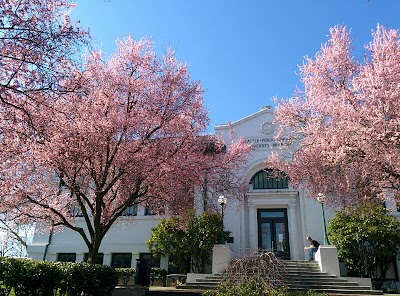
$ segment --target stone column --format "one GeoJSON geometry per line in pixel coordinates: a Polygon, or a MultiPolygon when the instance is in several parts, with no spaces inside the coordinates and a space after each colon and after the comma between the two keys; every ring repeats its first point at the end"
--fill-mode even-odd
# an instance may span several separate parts
{"type": "Polygon", "coordinates": [[[84,253],[77,253],[76,256],[76,262],[83,262],[84,260],[84,253]]]}
{"type": "Polygon", "coordinates": [[[292,200],[290,204],[288,204],[288,217],[290,244],[291,259],[294,260],[300,260],[299,246],[299,242],[297,224],[296,206],[295,200],[292,200]]]}
{"type": "Polygon", "coordinates": [[[103,265],[111,266],[111,253],[104,253],[103,261],[103,265]]]}
{"type": "Polygon", "coordinates": [[[248,203],[249,209],[249,218],[248,216],[249,222],[249,246],[251,250],[257,250],[258,248],[258,234],[257,215],[257,211],[254,204],[249,201],[248,203]]]}

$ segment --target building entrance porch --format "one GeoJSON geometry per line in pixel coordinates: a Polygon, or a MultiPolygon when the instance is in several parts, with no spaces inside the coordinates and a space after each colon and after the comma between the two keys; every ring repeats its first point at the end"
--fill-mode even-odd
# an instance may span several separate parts
{"type": "Polygon", "coordinates": [[[290,259],[289,235],[288,228],[288,224],[287,213],[286,209],[260,209],[257,211],[258,231],[258,247],[260,250],[264,250],[273,252],[279,257],[283,259],[290,259]]]}
{"type": "Polygon", "coordinates": [[[299,191],[290,189],[282,189],[280,190],[249,190],[247,194],[247,207],[248,211],[245,217],[247,217],[248,237],[248,247],[252,250],[265,250],[272,251],[283,259],[290,260],[304,260],[304,249],[301,209],[299,195],[299,191]]]}

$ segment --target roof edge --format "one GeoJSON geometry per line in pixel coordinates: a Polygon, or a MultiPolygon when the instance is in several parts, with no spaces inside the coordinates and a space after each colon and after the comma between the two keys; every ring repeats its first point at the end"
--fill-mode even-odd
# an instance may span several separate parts
{"type": "MultiPolygon", "coordinates": [[[[274,113],[273,108],[272,106],[262,106],[260,110],[255,113],[254,113],[236,121],[230,123],[231,126],[235,126],[252,119],[255,117],[259,116],[260,114],[269,113],[273,114],[274,113]]],[[[218,124],[214,126],[214,130],[218,130],[227,129],[229,128],[229,123],[225,123],[227,124],[218,124]]]]}

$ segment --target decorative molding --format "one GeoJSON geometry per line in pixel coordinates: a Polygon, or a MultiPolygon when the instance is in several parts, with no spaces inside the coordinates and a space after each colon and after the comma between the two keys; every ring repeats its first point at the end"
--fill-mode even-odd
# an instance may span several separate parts
{"type": "Polygon", "coordinates": [[[299,194],[298,190],[284,189],[259,189],[255,190],[250,191],[252,192],[247,192],[245,195],[250,198],[269,198],[278,196],[281,197],[285,197],[292,198],[295,200],[297,199],[299,194]]]}
{"type": "Polygon", "coordinates": [[[261,124],[260,129],[263,134],[270,135],[274,133],[275,131],[275,125],[270,121],[266,121],[261,124]]]}

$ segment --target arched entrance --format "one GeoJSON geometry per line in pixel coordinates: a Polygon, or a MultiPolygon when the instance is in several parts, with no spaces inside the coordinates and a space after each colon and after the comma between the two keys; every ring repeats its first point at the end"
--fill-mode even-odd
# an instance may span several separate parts
{"type": "MultiPolygon", "coordinates": [[[[271,205],[269,206],[257,207],[257,243],[258,249],[263,250],[272,251],[279,257],[286,259],[290,259],[288,220],[287,206],[283,204],[280,208],[277,204],[271,205]]],[[[276,193],[288,190],[288,179],[284,174],[280,177],[276,177],[270,169],[261,169],[254,174],[250,180],[252,193],[258,192],[263,194],[266,205],[271,201],[271,197],[273,196],[276,202],[276,193]]]]}

